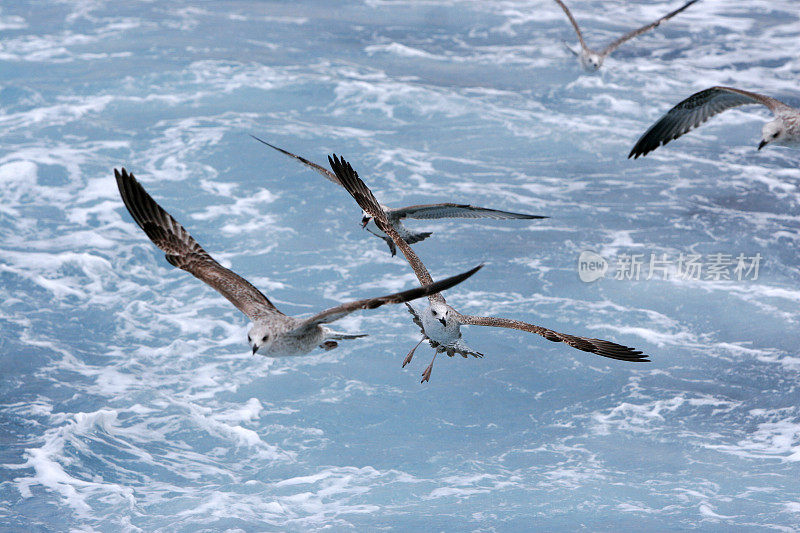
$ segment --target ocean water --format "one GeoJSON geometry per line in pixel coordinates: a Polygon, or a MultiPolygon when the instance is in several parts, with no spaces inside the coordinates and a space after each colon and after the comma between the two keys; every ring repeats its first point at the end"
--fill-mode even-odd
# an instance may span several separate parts
{"type": "MultiPolygon", "coordinates": [[[[547,0],[221,2],[0,1],[0,482],[0,529],[11,531],[256,531],[369,530],[426,531],[620,530],[793,531],[800,527],[800,181],[800,151],[777,147],[755,150],[769,112],[755,105],[723,113],[698,130],[637,161],[625,159],[639,135],[668,108],[694,92],[719,83],[757,91],[800,105],[800,12],[794,0],[701,1],[671,21],[617,50],[597,74],[585,74],[562,44],[575,36],[557,5],[547,0]],[[371,335],[302,357],[275,359],[250,356],[246,341],[247,319],[210,288],[169,264],[133,222],[119,198],[111,169],[125,166],[214,256],[260,287],[286,314],[310,313],[343,301],[415,286],[409,266],[359,227],[360,209],[343,190],[250,138],[251,133],[323,164],[333,151],[346,157],[387,206],[453,201],[550,216],[544,221],[410,221],[409,226],[435,235],[414,247],[436,277],[486,262],[484,270],[446,295],[461,312],[518,318],[568,333],[604,338],[644,350],[653,362],[634,365],[601,358],[518,331],[465,326],[464,337],[485,359],[438,358],[430,384],[418,381],[433,352],[423,345],[405,370],[399,364],[420,336],[403,305],[349,316],[336,329],[371,335]],[[578,256],[590,250],[607,262],[605,277],[589,283],[579,279],[578,256]],[[694,257],[704,268],[700,276],[678,275],[679,260],[694,257]]],[[[568,3],[595,47],[678,6],[677,2],[574,0],[568,3]]]]}

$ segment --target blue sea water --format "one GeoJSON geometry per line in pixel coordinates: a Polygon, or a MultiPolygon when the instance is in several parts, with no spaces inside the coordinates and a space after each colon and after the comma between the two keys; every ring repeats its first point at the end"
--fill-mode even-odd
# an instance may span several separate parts
{"type": "MultiPolygon", "coordinates": [[[[12,531],[252,531],[371,530],[426,531],[621,530],[792,531],[800,527],[800,196],[800,151],[777,147],[756,151],[767,110],[752,106],[724,113],[690,134],[637,161],[625,159],[638,136],[668,108],[694,92],[719,83],[761,92],[800,105],[800,14],[795,0],[701,1],[666,24],[617,50],[598,74],[585,74],[560,41],[576,39],[558,5],[545,0],[224,2],[66,0],[0,3],[0,486],[0,529],[12,531]],[[464,337],[485,359],[438,358],[430,384],[418,383],[432,351],[422,346],[405,370],[399,364],[420,336],[403,305],[349,316],[336,329],[371,334],[330,351],[279,360],[250,356],[246,343],[247,320],[214,291],[169,264],[132,221],[119,198],[111,169],[123,166],[217,258],[260,287],[284,313],[305,314],[351,299],[412,287],[417,283],[403,257],[391,258],[384,243],[361,230],[359,207],[342,189],[252,139],[251,133],[323,164],[333,151],[346,157],[387,206],[453,201],[550,216],[545,221],[412,221],[408,225],[435,235],[414,247],[436,277],[486,262],[484,270],[446,295],[461,312],[511,317],[579,335],[610,339],[646,351],[653,361],[640,365],[608,360],[517,331],[465,326],[464,337]],[[758,273],[718,280],[677,276],[678,257],[760,257],[758,273]],[[605,277],[587,284],[578,277],[578,256],[590,249],[609,263],[605,277]],[[638,279],[616,279],[621,264],[634,255],[644,262],[638,279]],[[650,258],[665,259],[670,268],[647,279],[650,258]]],[[[570,3],[589,43],[597,47],[677,6],[675,2],[574,0],[570,3]]]]}

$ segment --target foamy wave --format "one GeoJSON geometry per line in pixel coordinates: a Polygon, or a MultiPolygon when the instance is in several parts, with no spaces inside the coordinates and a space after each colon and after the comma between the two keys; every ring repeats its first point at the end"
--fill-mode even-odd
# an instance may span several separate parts
{"type": "Polygon", "coordinates": [[[32,497],[31,486],[41,485],[61,495],[62,499],[81,517],[90,518],[93,514],[92,509],[96,500],[101,499],[128,512],[137,504],[133,489],[123,485],[95,480],[83,479],[80,474],[73,476],[65,469],[72,461],[65,458],[65,451],[68,447],[82,450],[84,439],[91,438],[90,432],[97,431],[110,435],[118,433],[117,412],[105,409],[90,413],[77,413],[71,416],[65,425],[48,430],[44,437],[45,442],[41,448],[29,448],[25,454],[26,461],[19,465],[4,465],[16,469],[34,469],[34,475],[29,477],[19,477],[14,480],[23,499],[32,497]]]}
{"type": "Polygon", "coordinates": [[[743,436],[737,444],[725,445],[707,444],[707,448],[738,456],[753,459],[778,459],[790,462],[800,461],[800,421],[795,417],[786,417],[788,410],[777,410],[773,411],[758,409],[751,413],[754,418],[769,418],[769,421],[758,423],[756,429],[743,436]]]}
{"type": "Polygon", "coordinates": [[[634,403],[624,402],[605,413],[596,413],[592,415],[594,430],[600,434],[607,435],[614,431],[625,431],[637,433],[650,433],[666,422],[668,418],[681,416],[678,412],[700,408],[709,409],[713,412],[723,412],[733,410],[740,403],[707,395],[688,397],[688,395],[679,394],[668,398],[641,403],[634,403]]]}

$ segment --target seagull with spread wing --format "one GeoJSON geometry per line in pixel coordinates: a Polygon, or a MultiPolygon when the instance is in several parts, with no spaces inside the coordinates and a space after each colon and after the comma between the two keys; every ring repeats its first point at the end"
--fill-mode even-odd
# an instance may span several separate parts
{"type": "Polygon", "coordinates": [[[758,151],[768,144],[776,144],[793,147],[800,147],[800,110],[791,107],[773,98],[756,93],[730,87],[715,86],[696,93],[685,99],[670,110],[641,136],[627,158],[642,156],[696,128],[713,116],[729,109],[744,105],[759,104],[768,108],[773,114],[775,118],[763,125],[761,141],[758,146],[758,151]]]}
{"type": "Polygon", "coordinates": [[[459,283],[475,273],[481,266],[438,282],[394,294],[349,302],[320,312],[308,318],[299,318],[285,315],[276,308],[265,295],[243,278],[214,260],[171,215],[155,202],[133,175],[124,169],[120,171],[114,169],[115,177],[123,202],[134,220],[158,248],[165,252],[167,261],[172,265],[188,272],[216,290],[252,321],[253,325],[248,333],[248,342],[253,354],[260,352],[264,355],[273,357],[306,354],[318,346],[327,350],[337,347],[339,340],[360,338],[366,335],[341,334],[330,329],[325,325],[361,309],[373,309],[386,304],[398,304],[442,291],[459,283]]]}
{"type": "MultiPolygon", "coordinates": [[[[444,218],[481,219],[543,219],[549,217],[517,213],[463,204],[447,203],[416,205],[397,208],[382,207],[390,224],[407,243],[412,244],[422,241],[430,236],[432,232],[416,232],[408,229],[402,223],[402,219],[439,219],[444,218]]],[[[254,139],[304,164],[319,173],[331,182],[341,185],[335,174],[323,167],[300,156],[271,144],[257,137],[251,135],[254,139]]],[[[370,214],[364,211],[361,222],[363,228],[386,242],[392,255],[396,255],[396,248],[392,239],[378,227],[373,218],[370,214]]]]}
{"type": "Polygon", "coordinates": [[[625,42],[658,26],[663,22],[673,17],[686,9],[699,0],[692,0],[688,2],[681,7],[673,11],[653,22],[630,32],[622,36],[608,45],[605,49],[598,51],[593,50],[588,47],[585,42],[580,29],[575,19],[566,5],[560,0],[554,1],[562,8],[572,25],[577,35],[581,48],[580,53],[565,44],[570,51],[579,58],[581,64],[584,69],[591,72],[599,70],[602,65],[605,58],[625,42]]]}
{"type": "MultiPolygon", "coordinates": [[[[439,292],[428,296],[429,306],[420,314],[407,304],[415,323],[421,328],[423,337],[409,353],[403,362],[403,367],[410,362],[417,347],[426,339],[435,350],[434,358],[422,374],[422,382],[429,381],[436,355],[443,352],[452,357],[457,353],[466,358],[467,356],[482,357],[481,353],[473,350],[462,340],[461,325],[480,325],[516,329],[540,335],[553,342],[563,342],[577,349],[613,359],[634,362],[648,362],[649,358],[640,351],[605,340],[568,335],[535,325],[511,319],[465,315],[460,313],[446,303],[445,298],[439,292]]],[[[342,185],[361,207],[375,219],[377,225],[393,239],[398,248],[402,251],[423,287],[433,282],[430,274],[418,256],[393,228],[374,196],[349,163],[334,154],[329,160],[330,165],[342,185]]]]}

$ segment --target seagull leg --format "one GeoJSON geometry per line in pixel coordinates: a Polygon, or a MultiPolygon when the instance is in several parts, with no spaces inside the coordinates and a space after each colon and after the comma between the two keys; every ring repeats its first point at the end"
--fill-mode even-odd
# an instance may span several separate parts
{"type": "Polygon", "coordinates": [[[414,353],[417,348],[425,339],[424,336],[411,350],[403,361],[402,365],[403,369],[407,364],[411,362],[414,353]]]}
{"type": "Polygon", "coordinates": [[[434,356],[431,362],[422,374],[423,380],[422,378],[421,383],[428,382],[429,382],[431,373],[432,371],[433,365],[438,354],[438,350],[437,352],[435,352],[434,356]]]}

